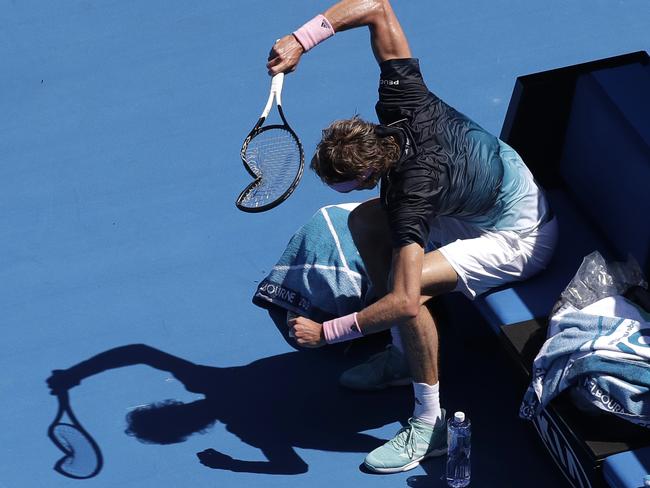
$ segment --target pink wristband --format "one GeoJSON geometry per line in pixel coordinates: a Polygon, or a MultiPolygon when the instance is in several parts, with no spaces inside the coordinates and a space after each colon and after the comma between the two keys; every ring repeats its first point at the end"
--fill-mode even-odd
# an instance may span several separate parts
{"type": "Polygon", "coordinates": [[[363,336],[357,322],[356,315],[356,311],[355,313],[329,321],[323,322],[323,330],[326,342],[330,344],[341,342],[358,338],[363,336]]]}
{"type": "Polygon", "coordinates": [[[324,15],[319,14],[294,32],[293,34],[304,49],[307,52],[321,42],[336,34],[330,22],[326,19],[324,15]]]}

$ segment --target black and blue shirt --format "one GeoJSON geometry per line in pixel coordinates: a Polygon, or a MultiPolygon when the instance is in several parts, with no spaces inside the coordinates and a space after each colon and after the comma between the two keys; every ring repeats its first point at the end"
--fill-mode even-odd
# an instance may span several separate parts
{"type": "Polygon", "coordinates": [[[394,247],[401,247],[410,243],[427,244],[430,221],[437,216],[452,216],[469,220],[492,213],[497,205],[505,170],[499,154],[501,148],[499,140],[470,119],[448,105],[428,90],[423,80],[417,58],[387,60],[380,64],[381,72],[378,101],[376,111],[381,124],[391,128],[379,127],[378,133],[383,130],[396,135],[402,146],[402,156],[381,180],[381,200],[388,213],[394,247]]]}

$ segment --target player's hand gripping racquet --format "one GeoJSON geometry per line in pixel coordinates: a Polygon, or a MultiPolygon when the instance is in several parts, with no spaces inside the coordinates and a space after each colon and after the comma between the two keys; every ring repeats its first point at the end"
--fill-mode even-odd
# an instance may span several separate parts
{"type": "Polygon", "coordinates": [[[241,149],[241,158],[245,168],[254,179],[241,193],[237,199],[236,204],[239,209],[248,212],[262,212],[273,208],[288,198],[297,186],[303,173],[304,163],[304,154],[302,146],[296,134],[288,124],[282,109],[281,94],[283,84],[284,74],[280,73],[273,77],[269,97],[265,107],[258,121],[246,138],[241,149]],[[274,98],[283,124],[279,124],[262,127],[271,110],[274,98]]]}
{"type": "Polygon", "coordinates": [[[64,391],[57,394],[59,405],[57,414],[54,420],[48,428],[48,436],[55,445],[63,452],[64,456],[55,463],[54,470],[65,476],[76,479],[85,479],[93,477],[99,473],[103,465],[103,458],[98,445],[94,440],[80,424],[70,409],[68,392],[64,391]],[[69,422],[62,422],[64,414],[68,417],[69,422]]]}

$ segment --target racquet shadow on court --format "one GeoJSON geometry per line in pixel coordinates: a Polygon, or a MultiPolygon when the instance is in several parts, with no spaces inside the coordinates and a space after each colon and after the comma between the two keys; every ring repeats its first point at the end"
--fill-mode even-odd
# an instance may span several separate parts
{"type": "Polygon", "coordinates": [[[408,418],[412,402],[410,388],[400,388],[374,393],[362,393],[345,390],[338,385],[338,376],[347,368],[359,362],[367,351],[345,354],[340,351],[317,350],[293,352],[261,359],[244,366],[218,367],[199,365],[143,344],[132,344],[105,351],[66,370],[57,370],[47,381],[54,394],[71,388],[90,376],[116,368],[141,364],[169,372],[191,392],[202,394],[204,398],[188,403],[171,400],[163,400],[131,411],[127,416],[126,433],[145,443],[170,444],[182,442],[194,433],[205,433],[215,422],[220,422],[243,442],[262,451],[266,461],[237,460],[219,449],[219,438],[213,437],[214,446],[196,454],[199,461],[207,467],[238,472],[273,474],[300,474],[308,471],[308,466],[294,448],[338,452],[358,452],[361,458],[385,441],[362,432],[408,418]]]}

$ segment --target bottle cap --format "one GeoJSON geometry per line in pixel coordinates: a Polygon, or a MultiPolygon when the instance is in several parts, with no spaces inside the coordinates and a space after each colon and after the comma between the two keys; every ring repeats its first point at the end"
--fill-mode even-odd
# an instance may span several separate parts
{"type": "Polygon", "coordinates": [[[465,413],[461,411],[459,411],[454,414],[454,418],[457,422],[461,423],[465,421],[465,413]]]}

